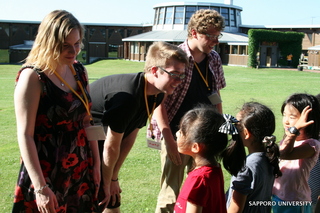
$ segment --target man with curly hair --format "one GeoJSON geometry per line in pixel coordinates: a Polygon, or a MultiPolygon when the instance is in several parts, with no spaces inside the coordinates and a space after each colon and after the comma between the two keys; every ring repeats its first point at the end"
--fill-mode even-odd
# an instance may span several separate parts
{"type": "MultiPolygon", "coordinates": [[[[207,9],[207,10],[200,9],[193,14],[188,24],[188,36],[185,42],[178,46],[187,53],[189,60],[189,64],[185,69],[186,78],[176,89],[173,94],[167,97],[165,101],[155,110],[152,122],[154,135],[156,135],[156,139],[161,140],[161,168],[162,172],[161,179],[161,188],[157,202],[156,213],[163,212],[172,212],[184,178],[185,168],[191,166],[192,162],[191,157],[187,155],[180,154],[177,149],[175,133],[177,132],[181,117],[189,110],[199,104],[210,104],[222,113],[222,108],[220,96],[220,90],[226,86],[221,59],[218,53],[212,49],[219,43],[218,39],[222,36],[221,32],[225,26],[223,17],[216,11],[207,9]]],[[[151,135],[150,130],[147,135],[151,135]]]]}

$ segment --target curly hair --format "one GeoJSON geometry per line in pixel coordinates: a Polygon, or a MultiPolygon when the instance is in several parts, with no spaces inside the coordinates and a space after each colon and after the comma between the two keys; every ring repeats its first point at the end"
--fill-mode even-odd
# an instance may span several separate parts
{"type": "Polygon", "coordinates": [[[196,11],[191,17],[188,24],[188,37],[191,37],[192,33],[192,30],[196,30],[199,33],[204,34],[202,33],[207,33],[208,28],[212,26],[216,29],[216,30],[221,31],[225,28],[225,22],[223,16],[220,15],[217,11],[208,9],[201,9],[197,11],[196,11]]]}

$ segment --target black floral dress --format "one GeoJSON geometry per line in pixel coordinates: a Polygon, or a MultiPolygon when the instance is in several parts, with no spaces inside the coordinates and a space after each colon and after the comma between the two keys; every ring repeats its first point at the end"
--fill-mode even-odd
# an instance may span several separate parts
{"type": "MultiPolygon", "coordinates": [[[[92,175],[93,162],[93,158],[83,125],[83,119],[88,114],[83,104],[77,96],[71,92],[66,92],[57,87],[45,74],[35,69],[43,86],[43,91],[40,98],[35,127],[34,139],[37,149],[42,171],[48,185],[56,195],[59,205],[58,213],[93,212],[98,212],[97,200],[93,198],[95,188],[92,175]]],[[[16,213],[25,212],[38,212],[34,193],[34,189],[27,171],[22,160],[14,196],[14,202],[12,212],[16,213]]],[[[83,86],[91,104],[90,98],[86,89],[88,82],[82,64],[78,63],[74,63],[74,67],[78,77],[83,86]]],[[[23,67],[18,73],[16,81],[17,82],[21,73],[26,67],[23,67]]],[[[83,98],[80,88],[75,91],[83,98]]]]}

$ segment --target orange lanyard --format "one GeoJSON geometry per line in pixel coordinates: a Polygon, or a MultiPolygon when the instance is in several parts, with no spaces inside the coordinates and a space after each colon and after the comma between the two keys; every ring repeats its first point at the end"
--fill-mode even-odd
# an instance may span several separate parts
{"type": "Polygon", "coordinates": [[[152,139],[154,139],[153,128],[151,122],[152,115],[154,111],[156,104],[157,93],[155,96],[153,106],[151,113],[150,112],[147,99],[147,79],[146,75],[144,75],[145,81],[144,92],[144,96],[146,108],[149,122],[149,128],[151,132],[152,135],[152,139]]]}
{"type": "Polygon", "coordinates": [[[197,64],[196,63],[195,61],[194,64],[196,68],[202,79],[206,85],[209,91],[211,90],[208,84],[208,62],[207,60],[206,71],[206,77],[205,79],[201,72],[197,64]]]}
{"type": "Polygon", "coordinates": [[[88,114],[90,117],[90,123],[92,124],[93,122],[91,114],[89,107],[89,103],[88,98],[80,81],[75,71],[73,66],[70,65],[69,67],[72,72],[77,83],[84,97],[84,99],[64,80],[59,74],[60,73],[54,72],[54,73],[58,78],[58,79],[66,85],[81,101],[84,105],[86,109],[88,114]]]}

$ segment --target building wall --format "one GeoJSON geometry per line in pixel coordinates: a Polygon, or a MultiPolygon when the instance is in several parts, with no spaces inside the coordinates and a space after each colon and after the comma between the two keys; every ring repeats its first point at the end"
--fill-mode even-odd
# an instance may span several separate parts
{"type": "Polygon", "coordinates": [[[310,47],[320,45],[320,32],[314,32],[310,33],[309,32],[305,33],[305,36],[302,42],[302,48],[303,50],[307,50],[310,47]]]}
{"type": "MultiPolygon", "coordinates": [[[[103,25],[85,24],[86,32],[84,43],[84,55],[86,63],[90,63],[100,59],[115,58],[123,58],[133,60],[144,61],[148,46],[153,42],[144,42],[138,43],[133,53],[132,48],[133,42],[123,42],[122,39],[128,37],[150,31],[152,30],[152,26],[125,26],[103,25]]],[[[25,40],[34,40],[36,34],[40,23],[36,23],[32,22],[28,23],[10,22],[0,21],[0,49],[8,50],[10,63],[18,63],[28,55],[28,50],[19,50],[9,51],[9,47],[15,45],[23,44],[25,40]]],[[[308,49],[308,48],[312,46],[320,45],[320,28],[267,28],[271,30],[304,32],[305,36],[302,43],[302,48],[306,54],[308,49]]],[[[235,55],[227,56],[232,53],[232,49],[230,49],[229,53],[221,54],[223,62],[226,64],[232,64],[237,63],[240,65],[247,65],[243,61],[245,58],[242,53],[238,53],[238,56],[235,55]]],[[[241,32],[248,32],[249,28],[241,28],[241,32]]]]}
{"type": "Polygon", "coordinates": [[[308,66],[315,66],[320,67],[320,50],[309,50],[308,53],[308,66]]]}
{"type": "MultiPolygon", "coordinates": [[[[131,36],[150,31],[153,27],[149,26],[144,26],[140,25],[134,26],[118,25],[120,26],[112,25],[105,25],[101,24],[97,25],[93,24],[84,24],[86,31],[85,38],[83,42],[84,44],[84,50],[83,48],[86,64],[100,59],[115,58],[124,58],[123,44],[122,39],[131,36]]],[[[18,63],[27,56],[30,50],[23,49],[19,50],[9,50],[11,46],[23,44],[27,40],[34,40],[39,26],[41,22],[36,22],[24,23],[13,21],[0,21],[0,49],[8,50],[9,58],[9,63],[18,63]]]]}

